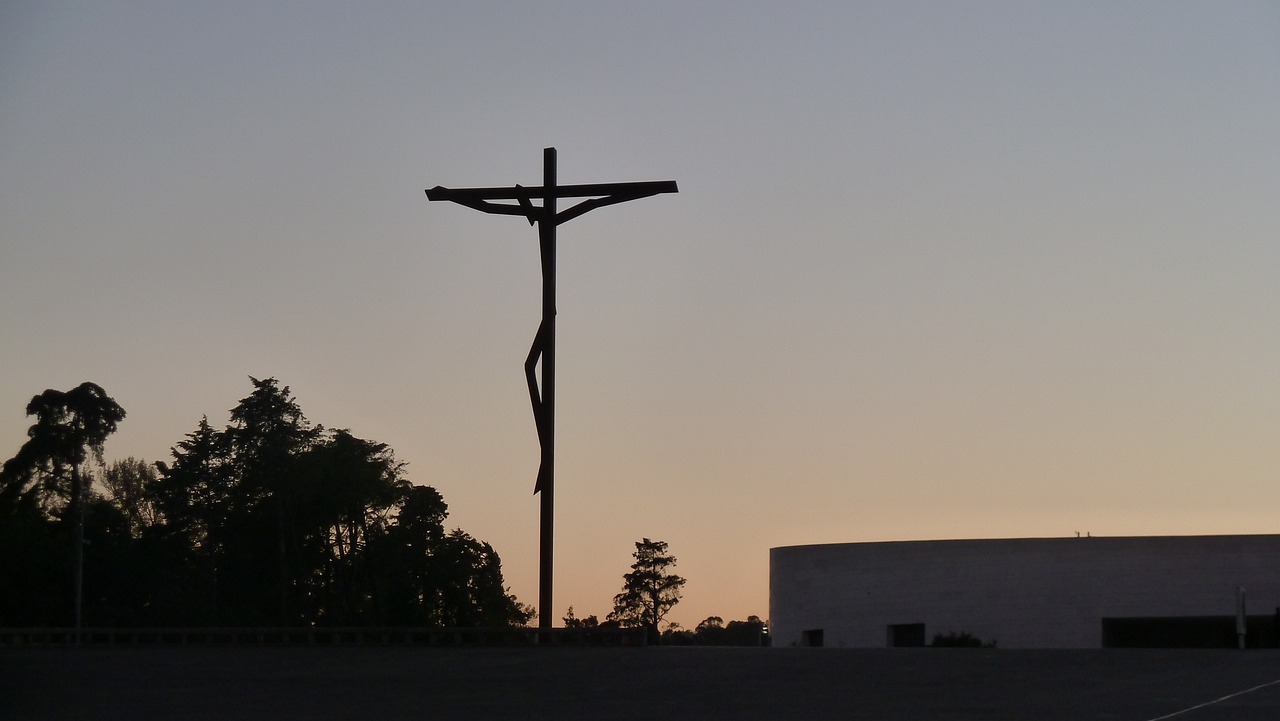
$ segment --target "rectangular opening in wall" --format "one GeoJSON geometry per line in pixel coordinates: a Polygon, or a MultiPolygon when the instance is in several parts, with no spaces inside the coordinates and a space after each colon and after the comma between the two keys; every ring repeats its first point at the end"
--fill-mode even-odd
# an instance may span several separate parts
{"type": "MultiPolygon", "coordinates": [[[[1103,648],[1235,648],[1239,644],[1235,616],[1222,616],[1101,618],[1103,648]]],[[[1276,616],[1248,616],[1246,645],[1251,648],[1280,647],[1280,613],[1276,616]]]]}
{"type": "Polygon", "coordinates": [[[924,623],[912,623],[908,624],[892,624],[887,627],[888,633],[888,646],[893,647],[922,647],[926,645],[926,631],[924,623]]]}
{"type": "Polygon", "coordinates": [[[801,645],[807,647],[822,647],[824,644],[824,637],[823,629],[812,629],[810,630],[805,630],[801,632],[801,645]]]}

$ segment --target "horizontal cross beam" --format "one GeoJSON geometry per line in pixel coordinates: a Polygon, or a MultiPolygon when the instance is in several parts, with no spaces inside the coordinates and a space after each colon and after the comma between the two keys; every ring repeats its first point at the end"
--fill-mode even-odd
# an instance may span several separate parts
{"type": "MultiPolygon", "coordinates": [[[[554,185],[554,197],[562,198],[624,195],[635,198],[665,193],[677,193],[676,181],[648,181],[642,182],[565,185],[554,185]]],[[[437,186],[426,191],[427,198],[432,201],[516,200],[546,198],[547,194],[544,186],[523,187],[519,186],[492,188],[460,188],[454,189],[437,186]]]]}

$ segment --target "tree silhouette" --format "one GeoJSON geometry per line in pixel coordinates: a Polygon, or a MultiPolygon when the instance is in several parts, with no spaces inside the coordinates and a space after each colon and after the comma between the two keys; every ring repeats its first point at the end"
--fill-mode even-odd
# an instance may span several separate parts
{"type": "Polygon", "coordinates": [[[147,490],[156,483],[157,472],[154,466],[131,456],[121,460],[115,461],[106,466],[100,478],[102,484],[106,491],[106,500],[126,516],[131,536],[140,536],[144,530],[156,524],[159,519],[159,509],[147,490]]]}
{"type": "Polygon", "coordinates": [[[28,431],[28,440],[0,471],[4,486],[0,492],[0,501],[10,505],[35,505],[49,515],[75,518],[82,500],[81,467],[91,455],[100,462],[104,442],[125,416],[125,411],[96,384],[86,382],[67,392],[50,389],[32,398],[26,409],[26,415],[37,418],[28,431]]]}
{"type": "Polygon", "coordinates": [[[598,628],[600,624],[595,615],[590,615],[585,618],[580,619],[575,616],[573,607],[571,605],[562,619],[564,628],[572,630],[589,630],[598,628]]]}
{"type": "Polygon", "coordinates": [[[659,638],[657,627],[674,605],[679,602],[686,580],[670,571],[676,563],[675,557],[669,554],[667,542],[644,539],[636,544],[631,572],[625,574],[622,592],[614,597],[614,610],[608,615],[608,620],[620,622],[624,627],[646,627],[650,638],[659,638]]]}
{"type": "Polygon", "coordinates": [[[224,621],[220,593],[222,571],[227,565],[227,540],[230,527],[230,515],[235,507],[227,447],[222,434],[211,427],[206,417],[202,417],[196,429],[171,449],[172,463],[157,462],[158,477],[148,489],[161,518],[157,541],[167,559],[170,574],[181,582],[169,591],[173,596],[164,606],[181,605],[187,607],[189,618],[198,619],[198,623],[216,623],[224,621]]]}
{"type": "Polygon", "coordinates": [[[47,390],[32,398],[26,409],[26,414],[37,418],[28,431],[28,440],[0,471],[0,507],[6,507],[6,515],[25,516],[24,521],[38,528],[42,519],[58,518],[71,544],[71,573],[73,580],[74,621],[77,629],[81,624],[86,487],[82,466],[91,457],[102,463],[103,443],[125,416],[125,411],[96,384],[87,381],[68,391],[47,390]]]}
{"type": "Polygon", "coordinates": [[[493,547],[459,530],[446,531],[448,507],[436,489],[411,485],[389,446],[339,430],[327,430],[308,421],[287,387],[273,379],[251,379],[255,390],[232,410],[230,426],[219,432],[205,418],[171,450],[172,459],[150,465],[132,458],[106,465],[96,477],[105,494],[92,492],[95,473],[78,469],[90,455],[101,456],[102,440],[124,412],[114,413],[100,390],[72,395],[48,391],[29,406],[38,419],[21,451],[0,468],[0,626],[66,626],[73,592],[72,520],[82,514],[70,507],[74,498],[84,498],[85,608],[95,625],[136,626],[507,626],[527,623],[532,614],[504,587],[500,559],[493,547]]]}
{"type": "MultiPolygon", "coordinates": [[[[244,503],[246,530],[258,531],[268,524],[274,525],[275,572],[262,578],[275,577],[277,592],[277,624],[291,625],[300,621],[300,590],[290,581],[301,572],[301,537],[297,532],[297,508],[304,479],[298,476],[296,458],[316,440],[321,429],[312,428],[287,386],[281,387],[275,378],[260,380],[250,377],[255,390],[231,410],[231,424],[224,433],[228,444],[230,464],[238,476],[238,496],[244,503]]],[[[258,560],[263,560],[257,549],[240,547],[241,551],[258,560]]]]}
{"type": "Polygon", "coordinates": [[[296,488],[294,514],[299,568],[310,578],[307,613],[325,623],[342,624],[356,623],[369,612],[364,602],[368,595],[369,571],[366,550],[372,538],[385,532],[392,514],[411,486],[402,476],[403,465],[397,462],[388,446],[356,437],[346,430],[338,430],[326,435],[298,457],[298,478],[306,480],[296,488]]]}

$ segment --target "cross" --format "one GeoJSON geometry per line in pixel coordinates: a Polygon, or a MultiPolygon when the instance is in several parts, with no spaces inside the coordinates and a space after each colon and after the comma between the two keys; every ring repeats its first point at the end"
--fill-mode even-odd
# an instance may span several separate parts
{"type": "Polygon", "coordinates": [[[556,264],[556,227],[593,209],[659,194],[678,192],[676,181],[616,183],[557,186],[556,178],[556,149],[544,148],[544,179],[541,187],[472,188],[452,189],[439,186],[426,190],[428,201],[450,201],[486,213],[524,216],[531,225],[538,224],[543,287],[542,300],[542,319],[524,366],[542,456],[533,493],[540,494],[540,550],[539,629],[552,629],[552,570],[554,471],[556,264]],[[565,210],[556,211],[559,198],[586,198],[565,210]],[[541,360],[541,385],[537,381],[534,369],[541,360]],[[536,199],[542,199],[541,207],[532,204],[536,199]]]}

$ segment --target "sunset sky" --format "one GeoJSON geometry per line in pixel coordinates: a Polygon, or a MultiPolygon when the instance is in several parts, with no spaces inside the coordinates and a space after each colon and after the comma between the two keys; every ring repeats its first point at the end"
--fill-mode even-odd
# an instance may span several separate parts
{"type": "Polygon", "coordinates": [[[161,461],[205,413],[216,428],[259,376],[289,385],[310,420],[391,445],[413,480],[443,493],[454,525],[496,546],[515,595],[537,603],[537,440],[521,367],[540,319],[537,232],[522,220],[425,200],[424,188],[541,184],[542,148],[556,146],[562,184],[675,179],[681,191],[596,210],[559,228],[556,613],[605,616],[640,537],[667,540],[688,583],[674,620],[768,616],[768,548],[786,544],[914,539],[1280,532],[1280,4],[1273,2],[219,2],[215,3],[14,1],[0,5],[0,460],[25,441],[25,404],[41,390],[97,382],[129,412],[106,455],[161,461]]]}

